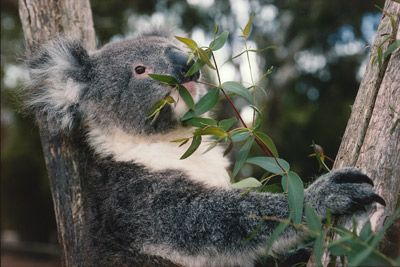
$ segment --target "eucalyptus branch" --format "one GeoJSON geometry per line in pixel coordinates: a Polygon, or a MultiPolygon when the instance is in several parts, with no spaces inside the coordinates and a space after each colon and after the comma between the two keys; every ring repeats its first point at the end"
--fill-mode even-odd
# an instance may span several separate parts
{"type": "Polygon", "coordinates": [[[221,84],[221,80],[219,72],[219,68],[218,68],[214,54],[215,53],[211,53],[216,70],[217,74],[218,81],[219,83],[219,87],[222,92],[227,100],[234,111],[236,116],[240,121],[245,128],[249,129],[249,128],[241,116],[240,113],[234,104],[232,100],[226,93],[224,89],[222,89],[221,84]]]}
{"type": "Polygon", "coordinates": [[[196,81],[196,83],[202,84],[212,87],[217,87],[219,86],[212,83],[210,83],[203,81],[196,81]]]}
{"type": "MultiPolygon", "coordinates": [[[[221,86],[221,80],[218,66],[213,52],[211,52],[211,54],[214,64],[216,71],[220,89],[232,108],[236,116],[245,128],[250,129],[244,121],[235,105],[232,100],[229,96],[221,86]]],[[[255,140],[256,142],[261,149],[264,153],[265,154],[270,157],[273,157],[275,161],[279,167],[283,172],[283,173],[287,173],[287,172],[279,162],[277,158],[275,157],[270,149],[255,135],[254,134],[255,140]]]]}
{"type": "Polygon", "coordinates": [[[268,181],[272,179],[274,177],[278,176],[278,174],[274,174],[270,175],[266,176],[268,177],[264,177],[259,181],[262,183],[268,183],[268,181]]]}

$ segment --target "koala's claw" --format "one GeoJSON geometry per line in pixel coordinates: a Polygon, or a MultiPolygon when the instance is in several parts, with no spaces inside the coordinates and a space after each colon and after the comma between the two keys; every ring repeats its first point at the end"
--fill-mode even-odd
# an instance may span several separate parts
{"type": "Polygon", "coordinates": [[[334,172],[332,178],[335,182],[339,184],[348,183],[366,183],[372,185],[370,186],[374,186],[373,182],[368,176],[357,170],[352,168],[344,168],[344,169],[334,172]]]}
{"type": "Polygon", "coordinates": [[[319,213],[324,216],[328,208],[332,213],[337,215],[353,213],[359,211],[366,211],[365,207],[375,202],[385,206],[386,204],[384,199],[373,191],[373,182],[368,176],[353,168],[346,168],[329,173],[318,179],[306,190],[306,201],[316,208],[319,213]]]}
{"type": "Polygon", "coordinates": [[[365,206],[373,203],[376,202],[384,206],[386,206],[386,203],[384,199],[380,196],[378,194],[372,193],[372,194],[364,198],[353,198],[350,206],[348,210],[350,212],[362,211],[366,211],[366,210],[365,206]]]}
{"type": "Polygon", "coordinates": [[[373,194],[371,197],[372,200],[371,203],[374,202],[376,202],[384,206],[386,206],[386,202],[385,201],[382,197],[377,194],[373,194]]]}

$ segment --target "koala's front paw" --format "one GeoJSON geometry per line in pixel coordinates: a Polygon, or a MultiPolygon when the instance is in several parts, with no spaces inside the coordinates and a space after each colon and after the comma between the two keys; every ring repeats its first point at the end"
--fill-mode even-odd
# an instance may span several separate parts
{"type": "Polygon", "coordinates": [[[316,209],[320,215],[325,216],[326,214],[326,210],[329,209],[333,214],[338,215],[350,214],[361,210],[365,210],[365,206],[376,202],[385,205],[384,199],[373,192],[373,181],[368,176],[353,168],[345,168],[340,170],[329,173],[316,180],[311,186],[306,189],[305,201],[316,209]]]}

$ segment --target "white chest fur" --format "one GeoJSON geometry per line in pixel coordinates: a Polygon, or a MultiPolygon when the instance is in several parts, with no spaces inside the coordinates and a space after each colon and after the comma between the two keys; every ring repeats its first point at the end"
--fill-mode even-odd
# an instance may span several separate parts
{"type": "Polygon", "coordinates": [[[132,161],[143,165],[150,170],[155,171],[160,171],[168,169],[176,169],[185,172],[189,179],[200,182],[208,186],[230,188],[229,176],[226,169],[229,165],[228,159],[224,157],[221,148],[217,147],[203,154],[208,145],[203,142],[196,152],[184,160],[180,160],[180,158],[189,146],[189,143],[179,148],[177,143],[173,143],[170,141],[180,138],[190,136],[190,129],[184,128],[179,128],[165,134],[143,135],[131,135],[119,129],[104,131],[95,127],[91,128],[88,134],[89,143],[95,150],[98,154],[105,156],[113,156],[114,160],[127,162],[132,161]]]}

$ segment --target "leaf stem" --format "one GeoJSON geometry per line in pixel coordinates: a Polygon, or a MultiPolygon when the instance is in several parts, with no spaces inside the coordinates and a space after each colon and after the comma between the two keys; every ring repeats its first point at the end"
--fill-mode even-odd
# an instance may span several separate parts
{"type": "Polygon", "coordinates": [[[221,83],[222,85],[219,71],[219,69],[216,62],[215,56],[213,52],[211,52],[211,53],[215,67],[216,68],[217,76],[219,84],[219,87],[221,87],[221,83]]]}
{"type": "MultiPolygon", "coordinates": [[[[249,53],[247,45],[247,42],[245,38],[244,42],[246,54],[248,64],[250,72],[251,81],[252,85],[252,89],[253,87],[255,90],[255,85],[252,72],[252,68],[250,60],[249,53]]],[[[253,110],[253,125],[254,125],[256,117],[256,112],[257,111],[253,110]]],[[[256,102],[255,95],[255,91],[254,89],[253,95],[253,99],[254,105],[256,105],[255,100],[256,102]]]]}
{"type": "Polygon", "coordinates": [[[194,82],[202,84],[212,87],[217,87],[219,86],[212,83],[210,83],[203,81],[196,81],[194,82]]]}

